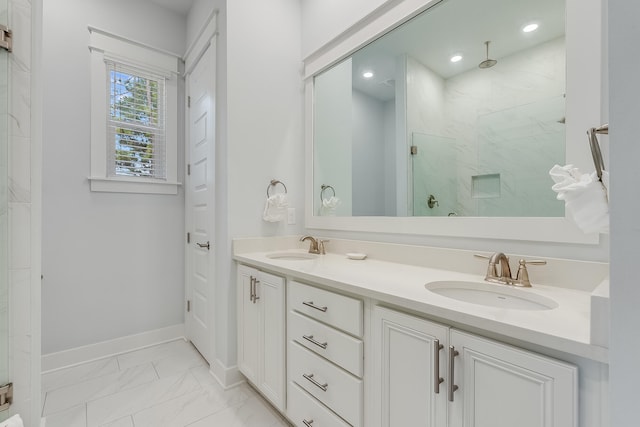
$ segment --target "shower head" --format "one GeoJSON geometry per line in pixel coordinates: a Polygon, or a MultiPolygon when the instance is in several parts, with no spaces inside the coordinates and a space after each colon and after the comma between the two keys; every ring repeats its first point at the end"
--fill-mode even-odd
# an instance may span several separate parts
{"type": "Polygon", "coordinates": [[[479,64],[478,67],[482,69],[490,68],[497,64],[497,60],[491,59],[489,59],[489,47],[490,41],[485,41],[486,49],[486,59],[479,64]]]}

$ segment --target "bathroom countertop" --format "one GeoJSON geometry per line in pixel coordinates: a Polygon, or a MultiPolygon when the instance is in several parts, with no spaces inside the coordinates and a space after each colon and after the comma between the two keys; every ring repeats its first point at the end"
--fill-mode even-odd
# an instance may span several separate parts
{"type": "MultiPolygon", "coordinates": [[[[523,310],[499,308],[464,302],[436,294],[425,289],[425,283],[443,280],[483,282],[484,276],[373,259],[352,260],[341,254],[328,253],[309,260],[272,259],[266,256],[274,251],[235,253],[233,257],[236,261],[284,275],[291,278],[326,286],[408,309],[424,313],[429,316],[459,325],[466,325],[526,342],[604,363],[608,363],[608,349],[591,343],[590,338],[591,292],[555,286],[546,286],[535,284],[530,288],[510,288],[525,293],[534,293],[551,299],[558,303],[558,307],[547,310],[523,310]]],[[[495,284],[498,290],[507,285],[495,284]]]]}

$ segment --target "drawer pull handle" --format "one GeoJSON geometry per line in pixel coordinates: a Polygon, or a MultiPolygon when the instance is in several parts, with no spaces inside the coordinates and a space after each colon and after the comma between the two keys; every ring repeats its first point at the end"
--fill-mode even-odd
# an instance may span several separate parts
{"type": "Polygon", "coordinates": [[[303,374],[303,377],[322,390],[326,392],[328,388],[328,384],[327,383],[323,384],[321,384],[314,379],[314,374],[303,374]]]}
{"type": "Polygon", "coordinates": [[[449,370],[448,374],[449,378],[448,399],[450,402],[454,402],[454,393],[459,387],[454,384],[454,367],[455,357],[459,355],[459,352],[455,350],[455,346],[449,346],[449,370]]]}
{"type": "Polygon", "coordinates": [[[307,427],[312,427],[313,422],[314,422],[313,420],[309,420],[303,419],[303,424],[307,427]]]}
{"type": "Polygon", "coordinates": [[[303,338],[308,341],[323,349],[326,349],[328,344],[327,342],[322,343],[314,339],[313,335],[303,335],[303,338]]]}
{"type": "Polygon", "coordinates": [[[439,394],[440,390],[440,383],[444,382],[444,378],[440,377],[440,352],[444,347],[437,338],[434,342],[434,352],[433,356],[434,364],[434,373],[435,371],[434,380],[434,393],[439,394]]]}
{"type": "Polygon", "coordinates": [[[328,308],[326,306],[322,307],[321,307],[314,305],[313,301],[308,301],[307,303],[306,301],[302,304],[307,306],[323,312],[326,312],[328,308]]]}

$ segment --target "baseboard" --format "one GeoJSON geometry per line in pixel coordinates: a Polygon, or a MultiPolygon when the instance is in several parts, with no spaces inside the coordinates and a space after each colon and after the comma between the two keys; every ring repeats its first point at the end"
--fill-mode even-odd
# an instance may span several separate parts
{"type": "Polygon", "coordinates": [[[223,364],[220,360],[216,359],[210,364],[210,372],[213,376],[218,382],[225,390],[233,387],[245,382],[245,379],[236,366],[228,367],[223,364]]]}
{"type": "Polygon", "coordinates": [[[42,356],[42,372],[44,373],[79,364],[108,357],[119,354],[162,343],[179,339],[184,339],[185,333],[185,329],[184,324],[177,324],[172,326],[142,333],[123,337],[53,353],[47,354],[42,356]]]}

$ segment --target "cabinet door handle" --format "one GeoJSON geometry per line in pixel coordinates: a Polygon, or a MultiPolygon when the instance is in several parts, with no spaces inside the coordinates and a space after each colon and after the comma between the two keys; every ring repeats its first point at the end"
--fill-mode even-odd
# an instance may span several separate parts
{"type": "Polygon", "coordinates": [[[303,377],[322,390],[326,392],[328,388],[328,384],[327,383],[323,384],[321,384],[314,379],[314,374],[303,374],[303,377]]]}
{"type": "Polygon", "coordinates": [[[309,420],[303,419],[303,424],[307,427],[312,427],[313,422],[314,422],[313,420],[309,420]]]}
{"type": "Polygon", "coordinates": [[[440,383],[444,382],[444,378],[440,377],[440,352],[444,346],[436,339],[434,342],[434,351],[433,357],[434,363],[434,392],[439,395],[440,387],[440,383]]]}
{"type": "Polygon", "coordinates": [[[313,335],[303,335],[303,338],[308,341],[323,349],[326,349],[328,344],[327,342],[322,343],[314,339],[313,335]]]}
{"type": "Polygon", "coordinates": [[[323,312],[326,312],[328,308],[329,307],[324,306],[322,307],[314,305],[313,301],[304,301],[303,304],[307,306],[323,312]]]}
{"type": "Polygon", "coordinates": [[[251,302],[253,302],[254,294],[254,285],[255,277],[251,276],[250,277],[250,298],[249,298],[251,302]]]}
{"type": "Polygon", "coordinates": [[[459,387],[454,384],[454,367],[455,357],[459,355],[459,352],[455,350],[455,346],[451,345],[449,347],[449,366],[448,379],[449,383],[448,386],[448,399],[450,402],[454,402],[454,393],[459,387]]]}
{"type": "Polygon", "coordinates": [[[254,279],[253,296],[253,300],[254,304],[258,302],[256,301],[261,298],[257,296],[257,284],[261,282],[255,278],[254,279]]]}

